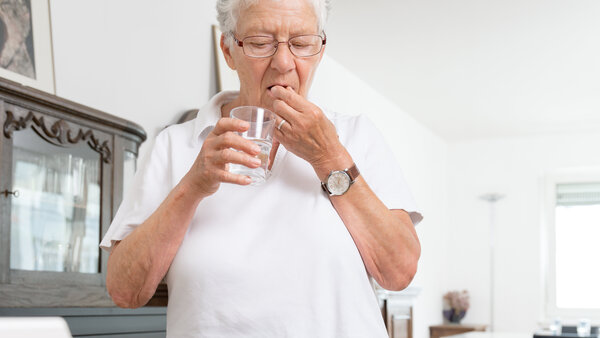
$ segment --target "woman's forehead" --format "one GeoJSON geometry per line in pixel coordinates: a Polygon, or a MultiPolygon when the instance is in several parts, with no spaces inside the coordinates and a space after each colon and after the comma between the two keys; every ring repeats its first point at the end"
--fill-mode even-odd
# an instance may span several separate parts
{"type": "Polygon", "coordinates": [[[312,34],[317,33],[318,25],[317,17],[313,6],[307,0],[288,0],[282,1],[263,0],[242,10],[238,19],[237,26],[237,32],[244,35],[265,34],[274,35],[282,33],[287,33],[291,35],[306,33],[312,34]]]}

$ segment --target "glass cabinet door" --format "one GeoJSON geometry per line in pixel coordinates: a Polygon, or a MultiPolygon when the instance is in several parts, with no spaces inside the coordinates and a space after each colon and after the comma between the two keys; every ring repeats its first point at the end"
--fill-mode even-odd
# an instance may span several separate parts
{"type": "Polygon", "coordinates": [[[99,273],[100,208],[101,204],[101,156],[84,143],[66,148],[50,144],[37,135],[32,129],[28,128],[13,134],[13,152],[12,157],[13,191],[18,191],[18,197],[12,199],[10,230],[11,237],[10,256],[10,269],[15,270],[99,273]]]}

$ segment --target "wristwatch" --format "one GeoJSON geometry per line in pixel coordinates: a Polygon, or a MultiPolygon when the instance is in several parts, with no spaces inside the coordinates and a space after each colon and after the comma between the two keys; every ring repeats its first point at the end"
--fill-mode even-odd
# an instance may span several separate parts
{"type": "Polygon", "coordinates": [[[353,184],[360,174],[360,173],[355,163],[351,167],[343,170],[334,170],[330,172],[325,181],[320,183],[323,190],[331,196],[337,196],[345,194],[349,189],[352,184],[353,184]]]}

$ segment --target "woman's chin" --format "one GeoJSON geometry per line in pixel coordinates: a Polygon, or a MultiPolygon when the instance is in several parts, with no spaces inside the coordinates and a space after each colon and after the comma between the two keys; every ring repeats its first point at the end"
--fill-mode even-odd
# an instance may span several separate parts
{"type": "Polygon", "coordinates": [[[273,111],[273,104],[275,100],[275,98],[272,93],[268,90],[266,91],[269,93],[265,93],[261,99],[260,104],[261,107],[268,109],[272,111],[273,111]]]}

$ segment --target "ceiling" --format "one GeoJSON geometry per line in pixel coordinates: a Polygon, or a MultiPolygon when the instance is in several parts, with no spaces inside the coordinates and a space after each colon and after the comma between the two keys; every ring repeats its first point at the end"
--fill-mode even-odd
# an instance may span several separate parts
{"type": "Polygon", "coordinates": [[[565,1],[561,0],[398,0],[342,1],[334,1],[327,29],[327,53],[419,121],[450,142],[487,138],[521,137],[546,133],[600,132],[600,1],[592,0],[565,1]]]}

